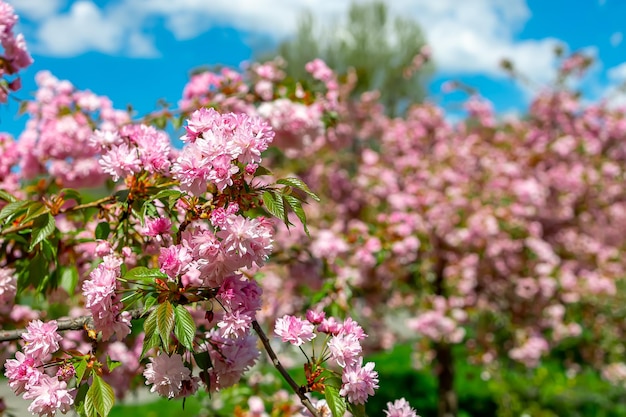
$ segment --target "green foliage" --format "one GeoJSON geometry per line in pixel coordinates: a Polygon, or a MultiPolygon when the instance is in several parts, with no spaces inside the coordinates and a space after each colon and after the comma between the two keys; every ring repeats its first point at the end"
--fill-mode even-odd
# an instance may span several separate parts
{"type": "Polygon", "coordinates": [[[328,406],[332,413],[333,417],[342,417],[347,409],[346,401],[339,393],[339,389],[333,386],[327,385],[325,388],[325,398],[327,402],[328,406]]]}
{"type": "Polygon", "coordinates": [[[354,3],[350,7],[345,24],[337,21],[330,24],[319,24],[310,12],[306,13],[301,17],[296,35],[278,46],[277,53],[287,61],[286,75],[298,80],[307,78],[307,74],[304,67],[307,62],[319,57],[340,74],[346,74],[350,68],[354,69],[358,78],[354,94],[359,95],[366,91],[378,90],[381,94],[380,101],[390,114],[398,114],[409,103],[417,103],[422,101],[425,95],[424,84],[432,69],[428,66],[417,71],[409,77],[405,76],[404,70],[410,67],[414,57],[420,53],[425,41],[421,28],[416,21],[402,17],[392,19],[385,3],[378,1],[364,4],[354,3]]]}
{"type": "Polygon", "coordinates": [[[175,322],[174,333],[181,344],[186,348],[193,351],[193,342],[196,330],[195,323],[191,315],[183,305],[177,305],[174,311],[175,315],[175,322]]]}
{"type": "Polygon", "coordinates": [[[288,211],[292,211],[298,218],[302,224],[305,232],[309,234],[307,226],[306,214],[301,204],[309,197],[317,202],[321,201],[319,197],[309,189],[309,187],[301,180],[297,178],[284,178],[279,180],[275,183],[282,185],[282,188],[270,188],[263,192],[262,197],[263,204],[268,212],[274,216],[282,220],[287,227],[294,225],[288,219],[288,211]]]}
{"type": "Polygon", "coordinates": [[[94,375],[92,384],[87,392],[84,403],[84,409],[87,417],[107,417],[115,401],[115,396],[112,388],[98,375],[94,375]]]}

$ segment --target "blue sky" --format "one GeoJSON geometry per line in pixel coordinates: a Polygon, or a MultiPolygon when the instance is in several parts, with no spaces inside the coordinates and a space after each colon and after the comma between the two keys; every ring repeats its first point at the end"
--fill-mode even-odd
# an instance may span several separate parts
{"type": "MultiPolygon", "coordinates": [[[[36,63],[22,74],[24,88],[16,96],[27,99],[35,89],[34,76],[38,71],[47,69],[60,79],[68,79],[79,88],[110,96],[119,109],[131,103],[140,115],[152,110],[158,98],[175,104],[179,99],[190,69],[204,65],[222,64],[237,67],[260,48],[268,48],[291,35],[295,29],[298,15],[306,8],[314,7],[313,11],[322,20],[340,18],[349,6],[349,0],[8,0],[22,17],[18,30],[24,33],[36,63]]],[[[532,94],[532,89],[509,79],[498,69],[498,62],[503,58],[510,58],[520,70],[539,85],[545,85],[552,79],[556,62],[552,52],[555,45],[561,44],[571,51],[583,49],[596,56],[596,63],[581,87],[589,99],[598,99],[610,93],[620,81],[626,79],[626,1],[619,0],[387,0],[393,12],[413,17],[420,22],[433,49],[437,71],[429,87],[432,98],[453,110],[455,97],[444,97],[440,91],[441,82],[451,79],[459,79],[477,88],[492,101],[500,113],[520,112],[532,94]]],[[[16,102],[0,109],[0,129],[18,135],[24,120],[15,120],[16,102]]]]}

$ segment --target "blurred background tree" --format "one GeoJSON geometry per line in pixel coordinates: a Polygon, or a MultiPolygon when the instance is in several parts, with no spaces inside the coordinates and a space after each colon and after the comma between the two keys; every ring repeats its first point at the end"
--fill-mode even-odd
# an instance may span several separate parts
{"type": "Polygon", "coordinates": [[[316,58],[321,58],[340,75],[346,75],[351,67],[359,78],[352,94],[359,95],[366,91],[378,90],[387,113],[391,115],[402,114],[409,104],[421,102],[425,95],[425,86],[429,76],[433,71],[432,64],[428,63],[430,55],[424,35],[418,23],[414,20],[399,16],[392,17],[385,2],[379,1],[361,4],[351,3],[346,20],[341,21],[327,22],[318,22],[310,11],[306,12],[301,16],[295,36],[282,42],[273,53],[260,53],[260,58],[272,57],[278,54],[284,58],[287,64],[286,72],[288,76],[297,79],[306,78],[305,64],[316,58]]]}

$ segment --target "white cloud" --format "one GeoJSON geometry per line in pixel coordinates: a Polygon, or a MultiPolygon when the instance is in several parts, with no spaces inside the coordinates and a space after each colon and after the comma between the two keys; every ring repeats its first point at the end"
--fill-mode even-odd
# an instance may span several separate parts
{"type": "Polygon", "coordinates": [[[34,20],[40,20],[55,14],[63,7],[67,0],[11,0],[10,3],[18,14],[27,18],[34,20]]]}
{"type": "MultiPolygon", "coordinates": [[[[280,40],[295,32],[299,15],[306,9],[311,10],[322,23],[345,16],[351,0],[120,0],[100,10],[89,0],[82,0],[73,4],[68,13],[50,17],[41,22],[38,39],[41,53],[66,56],[92,50],[115,54],[128,54],[134,56],[155,56],[157,52],[152,39],[145,35],[147,22],[162,21],[178,40],[194,38],[215,25],[235,26],[239,29],[280,40]]],[[[514,39],[517,31],[521,29],[531,16],[525,0],[387,0],[388,5],[394,13],[417,19],[422,26],[433,49],[438,70],[450,74],[485,74],[491,76],[503,75],[498,63],[504,58],[510,59],[523,74],[539,82],[546,81],[553,73],[554,64],[553,49],[558,40],[549,38],[518,41],[514,39]]],[[[44,3],[46,0],[17,0],[23,4],[31,1],[44,3]]],[[[52,0],[57,4],[64,0],[52,0]]]]}
{"type": "Polygon", "coordinates": [[[622,43],[623,39],[623,35],[622,32],[616,32],[612,34],[610,38],[610,42],[613,47],[617,47],[618,46],[622,43]]]}
{"type": "Polygon", "coordinates": [[[37,32],[37,43],[34,50],[58,56],[70,56],[93,50],[111,54],[117,52],[123,40],[124,29],[114,21],[108,19],[96,5],[89,1],[79,1],[71,5],[69,12],[48,18],[42,23],[37,32]]]}
{"type": "Polygon", "coordinates": [[[626,62],[623,63],[618,65],[607,70],[607,75],[610,81],[615,82],[613,83],[625,82],[626,80],[626,62]]]}
{"type": "MultiPolygon", "coordinates": [[[[515,31],[521,29],[530,17],[530,12],[524,0],[475,0],[469,1],[447,0],[394,0],[387,2],[392,11],[403,16],[412,17],[420,22],[434,51],[437,67],[440,71],[457,74],[466,73],[478,73],[490,75],[503,75],[498,63],[504,58],[512,60],[520,71],[532,79],[543,82],[553,74],[554,62],[553,49],[557,43],[557,39],[514,41],[515,31]]],[[[303,10],[312,10],[320,22],[325,22],[345,16],[350,4],[350,0],[240,0],[234,5],[232,0],[177,0],[126,0],[126,6],[132,8],[134,14],[155,15],[164,17],[167,26],[178,39],[187,39],[196,36],[213,25],[220,24],[233,25],[241,29],[270,35],[278,40],[288,36],[295,31],[299,17],[303,10]]]]}

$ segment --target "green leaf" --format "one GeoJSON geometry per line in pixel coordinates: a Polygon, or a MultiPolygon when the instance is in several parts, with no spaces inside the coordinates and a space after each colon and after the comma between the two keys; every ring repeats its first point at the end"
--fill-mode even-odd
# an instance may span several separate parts
{"type": "Polygon", "coordinates": [[[63,268],[61,272],[60,285],[70,296],[74,295],[76,287],[78,283],[78,272],[75,266],[71,266],[69,267],[63,268]]]}
{"type": "Polygon", "coordinates": [[[130,191],[131,190],[125,189],[123,190],[118,191],[113,195],[115,196],[117,201],[122,202],[126,202],[128,198],[130,191]]]}
{"type": "Polygon", "coordinates": [[[154,283],[156,278],[164,279],[168,278],[167,274],[163,273],[157,268],[148,268],[143,266],[139,266],[131,269],[124,274],[124,278],[128,280],[143,281],[150,283],[154,283]]]}
{"type": "Polygon", "coordinates": [[[202,352],[194,353],[193,355],[196,362],[196,363],[201,370],[206,371],[212,368],[212,363],[209,352],[208,351],[204,351],[202,352]]]}
{"type": "Polygon", "coordinates": [[[161,340],[157,332],[153,333],[151,337],[145,336],[143,345],[142,349],[141,358],[145,357],[145,355],[150,349],[159,347],[161,344],[161,340]]]}
{"type": "Polygon", "coordinates": [[[340,390],[341,386],[342,386],[342,382],[341,378],[334,376],[333,377],[329,377],[324,380],[325,387],[326,386],[330,386],[340,390]]]}
{"type": "Polygon", "coordinates": [[[331,412],[333,417],[343,417],[347,409],[347,406],[344,398],[339,395],[339,389],[332,386],[326,385],[324,391],[327,404],[331,412]]]}
{"type": "Polygon", "coordinates": [[[106,222],[100,222],[96,227],[95,231],[95,235],[96,239],[105,240],[107,239],[109,235],[111,230],[110,225],[109,223],[105,221],[106,222]]]}
{"type": "Polygon", "coordinates": [[[88,416],[94,416],[98,415],[102,417],[107,417],[114,404],[115,398],[113,390],[100,376],[94,375],[92,384],[87,393],[85,399],[85,409],[88,416]]]}
{"type": "Polygon", "coordinates": [[[18,199],[11,194],[6,191],[2,190],[0,190],[0,199],[1,199],[10,203],[18,201],[16,200],[18,199]]]}
{"type": "Polygon", "coordinates": [[[81,204],[82,202],[82,196],[79,191],[76,190],[71,188],[65,188],[61,190],[59,194],[62,194],[65,201],[71,200],[75,200],[77,204],[81,204]]]}
{"type": "Polygon", "coordinates": [[[292,195],[283,195],[282,198],[293,211],[302,223],[305,233],[309,236],[309,231],[307,227],[306,215],[302,206],[301,201],[292,195]]]}
{"type": "Polygon", "coordinates": [[[75,409],[79,415],[79,416],[83,417],[87,416],[86,412],[84,408],[84,401],[89,388],[89,385],[85,383],[85,384],[80,385],[76,394],[74,401],[75,409]]]}
{"type": "Polygon", "coordinates": [[[167,348],[169,344],[170,336],[173,330],[175,322],[175,316],[174,309],[171,303],[166,301],[161,304],[155,309],[156,317],[156,322],[157,332],[162,340],[163,346],[167,348]]]}
{"type": "Polygon", "coordinates": [[[277,183],[280,184],[293,187],[301,190],[314,199],[315,201],[319,202],[321,201],[319,197],[309,189],[309,187],[301,180],[297,178],[285,178],[277,180],[277,183]]]}
{"type": "Polygon", "coordinates": [[[47,281],[49,276],[49,263],[41,251],[37,251],[35,255],[28,264],[27,273],[18,277],[18,283],[17,290],[18,294],[30,285],[36,288],[42,288],[47,281]]]}
{"type": "Polygon", "coordinates": [[[267,210],[273,215],[278,218],[284,221],[287,225],[289,220],[287,220],[285,211],[282,199],[277,199],[273,193],[269,191],[265,191],[262,196],[264,205],[267,210]]]}
{"type": "Polygon", "coordinates": [[[28,201],[16,201],[8,204],[0,211],[0,220],[8,219],[10,217],[17,214],[24,209],[32,202],[28,201]]]}
{"type": "Polygon", "coordinates": [[[76,380],[76,385],[79,385],[83,378],[86,370],[87,370],[87,361],[84,357],[76,366],[75,364],[76,380]]]}
{"type": "Polygon", "coordinates": [[[144,302],[144,314],[153,306],[156,304],[157,300],[158,299],[151,294],[148,294],[144,302]]]}
{"type": "Polygon", "coordinates": [[[366,417],[366,412],[365,405],[363,404],[355,404],[349,403],[348,405],[348,409],[353,416],[354,417],[366,417]]]}
{"type": "Polygon", "coordinates": [[[255,172],[255,177],[258,176],[269,175],[273,175],[271,171],[265,167],[263,166],[258,166],[255,172]]]}
{"type": "Polygon", "coordinates": [[[112,360],[107,354],[106,360],[107,366],[108,371],[111,372],[122,364],[120,361],[116,361],[112,360]]]}
{"type": "Polygon", "coordinates": [[[195,336],[196,328],[195,323],[191,315],[183,305],[177,305],[174,311],[175,313],[175,325],[174,332],[177,338],[183,346],[190,350],[193,350],[193,341],[195,336]]]}
{"type": "Polygon", "coordinates": [[[177,190],[167,189],[162,189],[164,190],[160,190],[157,194],[152,197],[151,196],[151,200],[174,197],[179,198],[182,194],[183,193],[177,190]]]}
{"type": "Polygon", "coordinates": [[[49,208],[40,202],[35,202],[29,205],[25,217],[21,221],[22,225],[33,219],[45,213],[49,212],[49,208]]]}
{"type": "Polygon", "coordinates": [[[55,229],[55,219],[50,213],[46,213],[34,219],[31,238],[31,242],[29,247],[29,251],[32,251],[35,246],[40,242],[48,237],[55,229]]]}

